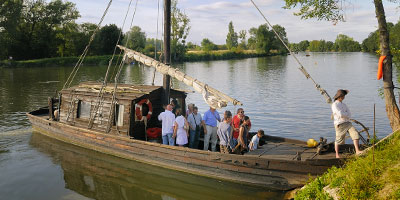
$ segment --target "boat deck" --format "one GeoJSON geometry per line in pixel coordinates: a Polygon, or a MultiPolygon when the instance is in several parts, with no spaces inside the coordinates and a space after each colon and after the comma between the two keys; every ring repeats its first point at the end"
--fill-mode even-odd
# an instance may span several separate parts
{"type": "Polygon", "coordinates": [[[266,144],[262,145],[259,149],[246,153],[246,155],[255,155],[259,157],[267,158],[271,159],[288,160],[297,160],[297,154],[299,153],[302,161],[310,159],[335,159],[335,152],[325,152],[320,155],[315,155],[317,148],[310,148],[305,145],[292,143],[288,142],[271,142],[267,141],[266,144]]]}
{"type": "MultiPolygon", "coordinates": [[[[297,154],[300,154],[301,161],[312,160],[322,160],[335,159],[335,153],[333,149],[333,145],[326,151],[319,155],[315,155],[318,148],[311,148],[307,147],[305,141],[295,140],[266,135],[263,139],[265,143],[258,149],[246,153],[243,155],[248,155],[257,156],[261,158],[273,159],[282,160],[287,160],[289,161],[294,160],[298,160],[297,154]]],[[[340,150],[341,155],[345,158],[351,156],[352,145],[341,145],[340,150]]],[[[48,120],[48,114],[39,114],[37,116],[48,120]]],[[[204,139],[200,137],[200,141],[204,141],[204,139]]]]}

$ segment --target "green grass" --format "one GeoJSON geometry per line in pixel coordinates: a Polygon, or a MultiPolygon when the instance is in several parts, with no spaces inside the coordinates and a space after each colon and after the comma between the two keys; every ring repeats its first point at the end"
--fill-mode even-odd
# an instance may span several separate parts
{"type": "MultiPolygon", "coordinates": [[[[267,56],[267,54],[263,53],[257,53],[256,51],[248,50],[228,51],[230,50],[219,50],[217,51],[208,51],[210,52],[204,51],[189,51],[186,53],[183,61],[189,62],[196,61],[204,61],[217,60],[221,60],[238,59],[243,58],[260,57],[267,56]]],[[[276,54],[272,54],[270,55],[274,55],[276,54]]]]}
{"type": "Polygon", "coordinates": [[[373,155],[371,150],[365,157],[356,158],[349,160],[343,168],[338,168],[334,167],[329,170],[322,176],[310,181],[305,188],[297,193],[295,199],[331,199],[322,189],[329,184],[331,188],[339,188],[339,194],[342,199],[400,199],[400,133],[398,130],[392,138],[382,143],[375,149],[374,162],[373,161],[373,155]]]}
{"type": "MultiPolygon", "coordinates": [[[[0,66],[9,67],[43,67],[64,66],[73,66],[75,65],[79,58],[80,57],[59,57],[55,58],[48,58],[31,60],[17,61],[2,61],[0,62],[0,66]]],[[[112,56],[110,55],[105,55],[103,56],[87,56],[84,61],[82,65],[91,65],[95,66],[100,65],[108,65],[108,63],[112,56]]],[[[113,63],[117,62],[118,56],[118,55],[114,57],[113,63]]]]}
{"type": "MultiPolygon", "coordinates": [[[[259,53],[253,50],[238,50],[234,51],[224,50],[220,50],[216,51],[211,51],[207,52],[203,51],[188,51],[185,55],[182,61],[186,62],[199,61],[222,60],[237,59],[243,58],[260,57],[267,56],[278,55],[278,53],[273,53],[267,54],[263,53],[259,53]]],[[[80,57],[58,57],[56,58],[48,58],[32,60],[18,61],[0,61],[0,66],[7,67],[42,67],[65,66],[74,66],[80,57]]],[[[108,65],[109,60],[111,59],[111,55],[105,55],[103,56],[87,56],[84,61],[82,65],[90,65],[94,66],[101,65],[108,65]]],[[[114,63],[118,60],[116,56],[113,61],[114,63]]],[[[148,56],[153,57],[152,54],[148,56]]]]}

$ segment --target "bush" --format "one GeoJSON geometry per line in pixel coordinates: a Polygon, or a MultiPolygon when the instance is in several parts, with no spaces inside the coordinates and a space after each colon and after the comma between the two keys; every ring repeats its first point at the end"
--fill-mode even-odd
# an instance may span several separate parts
{"type": "Polygon", "coordinates": [[[392,138],[388,139],[383,142],[375,149],[374,162],[371,161],[373,156],[371,150],[365,157],[355,158],[348,161],[343,168],[338,168],[334,167],[329,170],[323,175],[313,180],[302,190],[297,193],[295,199],[326,199],[326,195],[322,188],[328,185],[332,188],[340,188],[340,197],[343,199],[397,199],[400,194],[400,132],[395,132],[392,138]]]}

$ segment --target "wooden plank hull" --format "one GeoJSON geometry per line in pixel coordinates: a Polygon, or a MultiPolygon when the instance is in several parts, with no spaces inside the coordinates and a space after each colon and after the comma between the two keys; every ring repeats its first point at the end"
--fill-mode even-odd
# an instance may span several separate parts
{"type": "Polygon", "coordinates": [[[47,136],[83,147],[119,157],[170,169],[213,178],[236,182],[266,187],[279,190],[289,190],[303,185],[311,176],[320,175],[333,165],[340,165],[340,160],[315,160],[299,161],[272,159],[251,155],[243,155],[223,154],[219,153],[165,145],[132,139],[126,137],[102,133],[100,132],[77,127],[55,121],[51,121],[40,115],[35,115],[31,113],[27,114],[32,124],[34,130],[47,136]]]}

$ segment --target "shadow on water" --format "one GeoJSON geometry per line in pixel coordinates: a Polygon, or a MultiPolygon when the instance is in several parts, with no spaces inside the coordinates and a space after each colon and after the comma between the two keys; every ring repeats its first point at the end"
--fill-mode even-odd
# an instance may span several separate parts
{"type": "Polygon", "coordinates": [[[285,194],[282,192],[269,191],[264,188],[244,185],[221,181],[165,169],[158,167],[123,159],[82,148],[69,144],[44,136],[39,133],[33,133],[29,144],[39,151],[49,156],[55,164],[60,164],[64,174],[65,187],[88,198],[109,200],[114,199],[282,199],[285,194]]]}

